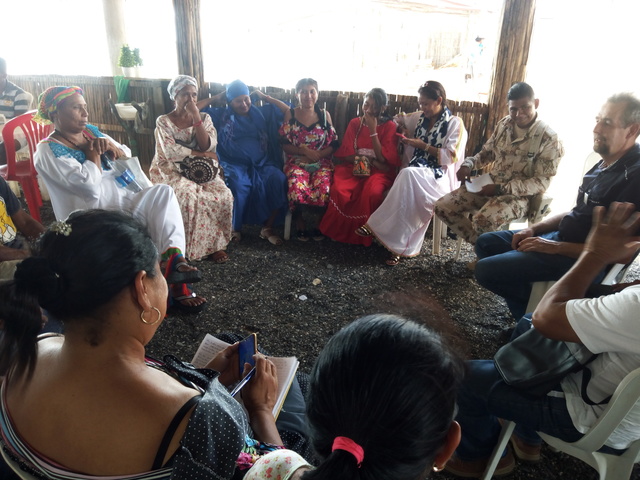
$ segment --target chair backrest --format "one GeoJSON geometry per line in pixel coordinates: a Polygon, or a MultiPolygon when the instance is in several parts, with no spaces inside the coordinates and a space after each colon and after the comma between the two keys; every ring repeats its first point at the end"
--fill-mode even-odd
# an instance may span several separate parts
{"type": "Polygon", "coordinates": [[[587,433],[579,440],[571,445],[575,447],[588,452],[594,452],[601,448],[617,427],[635,406],[640,398],[640,368],[629,373],[617,387],[612,397],[603,413],[587,433]]]}
{"type": "Polygon", "coordinates": [[[12,119],[7,122],[2,130],[2,136],[7,155],[7,179],[14,180],[16,173],[16,151],[14,141],[16,137],[15,130],[20,128],[26,140],[29,148],[31,161],[30,162],[30,170],[33,175],[37,175],[33,162],[33,157],[38,143],[50,133],[53,128],[53,124],[45,125],[39,124],[31,120],[37,111],[33,110],[12,119]]]}
{"type": "Polygon", "coordinates": [[[36,480],[38,478],[22,470],[17,462],[12,459],[4,450],[4,448],[0,447],[0,453],[4,461],[19,478],[25,480],[36,480]]]}

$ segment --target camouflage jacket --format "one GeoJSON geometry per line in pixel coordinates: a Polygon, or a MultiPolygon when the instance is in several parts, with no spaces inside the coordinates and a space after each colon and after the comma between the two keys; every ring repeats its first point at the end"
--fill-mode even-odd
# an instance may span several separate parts
{"type": "Polygon", "coordinates": [[[542,139],[536,152],[529,159],[529,149],[535,137],[534,133],[540,120],[536,119],[522,137],[516,138],[512,120],[508,115],[498,123],[492,135],[482,148],[480,152],[473,157],[467,157],[462,164],[473,169],[482,169],[490,174],[494,182],[501,187],[501,194],[509,194],[517,196],[530,196],[544,193],[548,187],[552,178],[556,173],[559,162],[564,154],[563,146],[557,135],[550,127],[546,126],[542,134],[542,139]]]}

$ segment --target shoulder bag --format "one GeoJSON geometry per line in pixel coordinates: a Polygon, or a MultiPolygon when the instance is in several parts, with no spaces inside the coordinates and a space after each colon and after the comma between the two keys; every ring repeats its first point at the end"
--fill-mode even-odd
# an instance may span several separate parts
{"type": "MultiPolygon", "coordinates": [[[[584,369],[586,365],[595,359],[597,355],[592,353],[584,346],[577,343],[554,340],[544,337],[536,328],[532,328],[499,349],[494,358],[495,366],[505,382],[512,387],[523,390],[527,394],[536,397],[544,396],[566,376],[570,374],[584,369]]],[[[582,390],[586,390],[585,384],[582,390]]]]}

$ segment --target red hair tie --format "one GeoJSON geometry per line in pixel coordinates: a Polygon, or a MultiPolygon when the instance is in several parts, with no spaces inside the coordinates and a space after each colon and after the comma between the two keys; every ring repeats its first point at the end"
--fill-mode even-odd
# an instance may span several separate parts
{"type": "Polygon", "coordinates": [[[362,447],[349,438],[347,437],[338,436],[334,440],[332,447],[332,451],[339,450],[343,450],[348,452],[352,454],[356,459],[358,468],[360,468],[362,463],[364,459],[364,451],[362,447]]]}

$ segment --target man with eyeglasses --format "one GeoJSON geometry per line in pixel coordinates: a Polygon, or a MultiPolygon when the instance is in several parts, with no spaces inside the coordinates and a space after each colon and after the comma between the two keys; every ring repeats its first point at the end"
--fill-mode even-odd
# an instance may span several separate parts
{"type": "MultiPolygon", "coordinates": [[[[514,318],[519,319],[524,315],[530,294],[532,282],[557,280],[572,267],[581,253],[592,223],[592,209],[597,206],[608,208],[612,202],[628,202],[636,205],[636,209],[640,209],[640,145],[636,143],[640,130],[640,99],[628,93],[620,93],[610,97],[597,115],[593,131],[594,139],[593,150],[603,158],[585,174],[578,192],[576,204],[570,212],[551,216],[542,221],[522,230],[485,233],[478,238],[475,247],[479,260],[475,268],[475,277],[481,285],[504,298],[514,318]]],[[[594,281],[599,282],[604,274],[604,270],[594,281]]]]}
{"type": "Polygon", "coordinates": [[[480,234],[497,230],[528,214],[532,198],[546,191],[564,153],[562,145],[556,134],[548,125],[538,118],[537,111],[539,103],[530,85],[520,81],[510,88],[507,95],[509,114],[498,123],[492,135],[475,156],[466,158],[457,173],[458,180],[464,183],[461,187],[439,199],[435,206],[435,213],[457,234],[473,245],[480,234]],[[483,169],[485,175],[476,179],[470,179],[471,171],[483,169]],[[480,188],[474,186],[487,182],[480,188]],[[471,181],[469,185],[465,185],[465,180],[471,181]]]}

